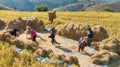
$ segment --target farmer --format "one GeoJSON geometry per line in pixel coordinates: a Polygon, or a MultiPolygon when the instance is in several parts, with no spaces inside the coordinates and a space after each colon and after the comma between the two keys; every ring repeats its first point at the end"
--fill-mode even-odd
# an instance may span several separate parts
{"type": "Polygon", "coordinates": [[[82,37],[79,39],[79,43],[78,52],[80,52],[80,50],[83,51],[85,46],[86,46],[86,38],[82,37]]]}
{"type": "Polygon", "coordinates": [[[56,30],[54,26],[50,31],[50,36],[48,37],[52,39],[51,40],[52,44],[56,42],[55,38],[56,32],[56,30]]]}
{"type": "Polygon", "coordinates": [[[17,36],[17,32],[18,30],[14,28],[11,32],[10,30],[10,34],[16,37],[17,36]]]}
{"type": "Polygon", "coordinates": [[[30,32],[32,39],[32,41],[36,41],[36,37],[37,37],[36,31],[31,29],[30,32]]]}
{"type": "Polygon", "coordinates": [[[28,25],[30,21],[31,20],[27,19],[25,26],[29,26],[28,25]]]}
{"type": "Polygon", "coordinates": [[[94,34],[90,27],[88,27],[87,34],[88,34],[88,38],[87,42],[88,46],[91,46],[91,42],[94,35],[94,34]]]}
{"type": "Polygon", "coordinates": [[[50,25],[51,24],[52,24],[54,19],[56,18],[56,11],[55,10],[48,12],[49,18],[50,25]]]}

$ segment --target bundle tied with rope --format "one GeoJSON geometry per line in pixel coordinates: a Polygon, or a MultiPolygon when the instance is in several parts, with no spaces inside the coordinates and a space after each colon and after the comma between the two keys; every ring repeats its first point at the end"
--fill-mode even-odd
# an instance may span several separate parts
{"type": "Polygon", "coordinates": [[[35,52],[36,54],[41,56],[45,58],[45,57],[49,57],[49,54],[53,52],[51,49],[46,50],[48,49],[37,49],[35,52]]]}
{"type": "Polygon", "coordinates": [[[54,54],[53,56],[55,60],[63,60],[64,61],[66,56],[63,54],[54,54]]]}
{"type": "Polygon", "coordinates": [[[50,20],[51,24],[56,17],[56,10],[53,10],[48,12],[49,18],[49,22],[50,20]]]}
{"type": "Polygon", "coordinates": [[[31,27],[30,26],[26,26],[26,29],[24,33],[28,35],[30,34],[31,27]]]}
{"type": "Polygon", "coordinates": [[[111,37],[110,37],[106,39],[101,42],[100,41],[99,50],[105,50],[116,53],[120,55],[120,39],[118,37],[114,36],[113,36],[111,37]]]}
{"type": "Polygon", "coordinates": [[[114,61],[118,59],[120,54],[120,39],[119,38],[115,36],[112,36],[108,38],[101,41],[102,42],[98,42],[97,46],[98,44],[98,49],[99,51],[92,56],[91,55],[90,61],[95,64],[108,64],[112,61],[114,61]]]}
{"type": "Polygon", "coordinates": [[[88,25],[85,25],[83,26],[80,24],[67,23],[63,25],[59,25],[55,28],[57,29],[57,34],[61,36],[64,36],[72,39],[79,40],[80,37],[83,37],[87,36],[87,29],[88,25]]]}
{"type": "Polygon", "coordinates": [[[6,26],[4,21],[0,19],[0,30],[3,30],[5,27],[6,26]]]}
{"type": "Polygon", "coordinates": [[[114,61],[118,59],[119,58],[118,54],[114,53],[115,52],[110,52],[106,50],[100,50],[102,51],[98,51],[97,53],[90,57],[90,62],[92,62],[94,64],[101,64],[99,65],[104,64],[108,64],[112,61],[114,61]]]}
{"type": "Polygon", "coordinates": [[[24,18],[18,17],[20,18],[14,19],[10,21],[9,22],[6,27],[5,29],[7,30],[8,29],[18,29],[18,31],[22,33],[26,30],[26,26],[30,26],[30,27],[38,32],[40,32],[44,30],[45,26],[43,21],[42,20],[38,20],[36,17],[24,18]]]}
{"type": "Polygon", "coordinates": [[[80,67],[78,58],[75,56],[70,55],[65,57],[65,62],[69,64],[74,64],[78,66],[79,67],[80,67]]]}
{"type": "Polygon", "coordinates": [[[92,29],[94,33],[94,35],[92,39],[92,41],[97,42],[101,41],[109,37],[108,34],[107,30],[102,26],[100,25],[96,25],[98,26],[94,26],[92,29]]]}
{"type": "MultiPolygon", "coordinates": [[[[88,36],[87,31],[90,26],[88,25],[75,24],[71,23],[67,23],[63,25],[60,25],[56,26],[57,34],[61,36],[67,37],[75,40],[79,40],[80,37],[84,37],[88,36]]],[[[107,30],[102,26],[99,25],[92,27],[92,30],[94,34],[94,35],[92,39],[92,42],[98,42],[103,40],[109,37],[108,36],[107,30]]]]}
{"type": "Polygon", "coordinates": [[[23,32],[25,29],[25,22],[20,16],[19,18],[15,19],[9,21],[5,29],[7,30],[10,29],[16,29],[20,31],[21,32],[23,32]]]}

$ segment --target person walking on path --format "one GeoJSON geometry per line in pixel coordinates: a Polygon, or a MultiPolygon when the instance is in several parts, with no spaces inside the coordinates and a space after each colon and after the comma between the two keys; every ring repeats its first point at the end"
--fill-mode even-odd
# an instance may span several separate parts
{"type": "Polygon", "coordinates": [[[56,42],[55,38],[56,32],[56,30],[54,26],[50,31],[50,34],[49,38],[51,38],[51,42],[52,44],[56,42]]]}
{"type": "Polygon", "coordinates": [[[56,10],[55,10],[48,12],[49,18],[50,25],[51,24],[53,24],[53,21],[56,17],[56,10]]]}
{"type": "Polygon", "coordinates": [[[30,33],[32,38],[33,39],[31,40],[36,42],[36,38],[37,36],[36,31],[31,29],[30,33]]]}
{"type": "Polygon", "coordinates": [[[79,43],[78,52],[82,51],[82,53],[86,45],[86,38],[82,37],[79,39],[79,43]]]}
{"type": "Polygon", "coordinates": [[[87,31],[88,37],[87,43],[89,47],[91,46],[91,42],[94,35],[94,34],[90,27],[89,27],[87,31]]]}
{"type": "Polygon", "coordinates": [[[14,28],[11,32],[10,30],[10,34],[16,37],[17,36],[17,32],[18,30],[14,28]]]}

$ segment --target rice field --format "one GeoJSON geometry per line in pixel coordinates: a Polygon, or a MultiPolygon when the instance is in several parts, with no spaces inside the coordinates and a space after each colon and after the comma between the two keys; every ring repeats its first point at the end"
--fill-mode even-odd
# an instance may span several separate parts
{"type": "MultiPolygon", "coordinates": [[[[104,12],[57,12],[57,17],[54,21],[54,26],[61,24],[70,23],[74,23],[79,24],[77,23],[84,25],[88,24],[89,25],[92,27],[97,25],[101,25],[107,29],[109,36],[113,36],[114,35],[120,38],[120,32],[119,34],[120,28],[119,29],[120,25],[120,13],[104,12]]],[[[21,54],[18,54],[15,52],[16,48],[14,45],[10,46],[9,44],[3,45],[1,41],[0,44],[0,66],[3,67],[31,67],[56,67],[53,63],[53,65],[49,64],[41,64],[37,61],[36,60],[36,55],[30,51],[29,51],[25,49],[23,51],[21,54]],[[30,60],[31,61],[26,61],[26,60],[30,60]]],[[[33,17],[33,16],[38,18],[39,19],[43,20],[47,28],[48,26],[49,28],[48,13],[46,12],[26,12],[12,11],[8,11],[0,10],[0,19],[4,20],[7,24],[10,20],[15,19],[19,17],[33,17]]],[[[57,67],[61,67],[58,65],[57,65],[57,67]]]]}
{"type": "MultiPolygon", "coordinates": [[[[10,45],[7,43],[3,45],[1,41],[0,43],[0,67],[61,67],[62,64],[55,62],[57,63],[43,63],[37,60],[37,55],[30,50],[24,49],[23,49],[21,53],[16,52],[16,46],[14,45],[10,45]]],[[[64,67],[66,67],[67,64],[65,62],[64,67]]],[[[75,67],[76,67],[78,66],[72,65],[70,66],[75,67]]]]}
{"type": "MultiPolygon", "coordinates": [[[[96,25],[101,25],[107,29],[109,36],[117,35],[115,36],[120,37],[120,32],[119,34],[120,28],[119,29],[120,25],[120,13],[118,12],[119,13],[115,12],[117,13],[107,12],[57,12],[57,17],[54,21],[54,26],[61,24],[70,23],[78,23],[84,25],[88,24],[92,27],[96,25]]],[[[48,12],[27,12],[11,11],[7,11],[1,10],[0,13],[0,19],[3,19],[6,23],[10,21],[12,19],[14,19],[20,17],[37,17],[39,19],[43,20],[47,27],[49,27],[48,14],[48,12]]]]}

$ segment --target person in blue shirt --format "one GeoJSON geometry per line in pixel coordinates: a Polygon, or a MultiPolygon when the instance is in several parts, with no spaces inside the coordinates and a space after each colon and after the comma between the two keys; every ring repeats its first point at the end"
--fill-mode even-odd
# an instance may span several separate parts
{"type": "Polygon", "coordinates": [[[10,31],[10,34],[16,37],[17,35],[17,31],[19,30],[16,29],[12,29],[14,30],[10,31]]]}
{"type": "Polygon", "coordinates": [[[52,44],[55,43],[56,39],[55,41],[56,30],[54,26],[50,31],[50,36],[48,37],[52,39],[51,43],[52,41],[52,44]]]}
{"type": "Polygon", "coordinates": [[[88,37],[87,43],[89,47],[90,45],[91,47],[91,42],[94,35],[94,34],[90,27],[89,27],[87,31],[88,37]]]}

